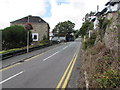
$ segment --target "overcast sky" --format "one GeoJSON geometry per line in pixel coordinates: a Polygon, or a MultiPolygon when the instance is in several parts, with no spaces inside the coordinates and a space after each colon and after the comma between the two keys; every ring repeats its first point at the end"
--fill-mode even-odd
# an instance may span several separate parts
{"type": "Polygon", "coordinates": [[[79,29],[80,28],[82,23],[82,19],[86,13],[89,13],[91,11],[96,11],[97,7],[98,4],[100,8],[101,11],[103,9],[106,2],[110,0],[0,0],[0,29],[2,29],[6,27],[10,26],[10,22],[21,18],[29,15],[38,16],[39,16],[44,19],[44,20],[50,24],[51,30],[53,29],[58,22],[62,22],[68,20],[69,20],[76,24],[75,29],[79,29]]]}

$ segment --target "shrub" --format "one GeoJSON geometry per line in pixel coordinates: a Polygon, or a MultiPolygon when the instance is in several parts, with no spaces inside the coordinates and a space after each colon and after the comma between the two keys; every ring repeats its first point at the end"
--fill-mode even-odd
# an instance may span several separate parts
{"type": "Polygon", "coordinates": [[[111,20],[105,19],[106,18],[101,18],[99,21],[99,25],[100,29],[101,29],[105,30],[108,24],[109,26],[111,24],[111,20]]]}
{"type": "Polygon", "coordinates": [[[96,80],[98,84],[101,88],[116,88],[120,87],[120,75],[117,71],[113,70],[108,70],[110,71],[105,71],[103,74],[99,74],[94,77],[98,78],[96,80]]]}
{"type": "Polygon", "coordinates": [[[119,11],[117,12],[120,17],[120,12],[119,11]]]}
{"type": "Polygon", "coordinates": [[[96,34],[94,32],[89,39],[88,37],[85,42],[82,42],[83,44],[82,43],[83,47],[84,50],[93,46],[95,42],[96,38],[96,34]]]}
{"type": "MultiPolygon", "coordinates": [[[[16,25],[15,26],[11,26],[6,28],[3,30],[2,31],[2,47],[3,45],[2,49],[5,50],[9,49],[18,48],[26,46],[27,38],[27,32],[24,28],[24,27],[16,25]]],[[[29,45],[32,41],[32,36],[30,31],[29,36],[29,40],[30,38],[29,43],[29,45]]]]}
{"type": "Polygon", "coordinates": [[[103,36],[104,38],[106,27],[107,29],[107,26],[111,24],[111,20],[109,20],[105,18],[100,18],[99,22],[99,26],[100,30],[99,29],[99,34],[102,40],[103,36]]]}
{"type": "Polygon", "coordinates": [[[45,34],[44,33],[43,40],[47,40],[47,38],[45,34]]]}

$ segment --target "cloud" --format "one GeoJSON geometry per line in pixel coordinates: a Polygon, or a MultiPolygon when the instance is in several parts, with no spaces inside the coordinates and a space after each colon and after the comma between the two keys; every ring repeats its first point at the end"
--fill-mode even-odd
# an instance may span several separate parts
{"type": "Polygon", "coordinates": [[[57,23],[62,22],[68,20],[69,20],[75,23],[75,29],[79,29],[81,27],[82,23],[82,19],[85,15],[85,14],[90,12],[91,11],[96,11],[97,9],[97,5],[101,6],[100,7],[100,11],[103,7],[104,9],[104,4],[108,1],[106,0],[98,0],[100,1],[96,0],[49,0],[49,1],[51,5],[51,17],[45,18],[46,21],[48,21],[51,27],[51,31],[54,28],[57,23]]]}
{"type": "Polygon", "coordinates": [[[45,4],[47,0],[0,0],[0,9],[1,13],[0,18],[0,25],[1,23],[0,28],[6,27],[4,26],[9,26],[9,22],[13,21],[22,17],[24,17],[28,15],[37,15],[42,16],[46,11],[46,4],[45,4]]]}
{"type": "Polygon", "coordinates": [[[96,11],[97,5],[100,5],[100,9],[104,7],[104,4],[109,0],[0,0],[0,9],[1,13],[0,22],[0,29],[6,27],[7,25],[8,27],[10,22],[20,18],[24,17],[28,15],[36,15],[41,17],[47,21],[50,24],[51,30],[54,28],[57,23],[69,20],[76,24],[75,29],[79,29],[81,27],[82,23],[82,19],[86,13],[89,13],[91,11],[96,11]]]}
{"type": "MultiPolygon", "coordinates": [[[[54,0],[50,0],[51,8],[51,17],[45,18],[47,22],[48,21],[51,27],[51,29],[53,29],[57,23],[69,20],[76,24],[75,28],[77,29],[80,28],[81,24],[80,26],[81,23],[80,23],[82,19],[83,15],[84,16],[82,12],[81,6],[84,7],[83,3],[79,1],[79,4],[78,2],[66,1],[68,0],[64,1],[60,0],[61,1],[54,0]]],[[[74,0],[77,1],[79,0],[74,0]]]]}

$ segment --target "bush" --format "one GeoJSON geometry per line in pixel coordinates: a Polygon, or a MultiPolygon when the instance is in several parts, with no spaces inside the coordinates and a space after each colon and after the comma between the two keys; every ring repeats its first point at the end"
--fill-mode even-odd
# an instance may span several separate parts
{"type": "MultiPolygon", "coordinates": [[[[11,26],[6,28],[3,30],[2,31],[2,47],[3,45],[2,49],[5,50],[9,49],[18,48],[26,46],[27,38],[27,32],[28,31],[24,30],[24,27],[16,25],[15,26],[11,26]]],[[[32,41],[32,36],[30,32],[29,35],[30,38],[28,39],[30,39],[29,42],[30,40],[29,45],[32,41]]]]}
{"type": "Polygon", "coordinates": [[[101,88],[119,88],[120,86],[120,75],[117,71],[113,70],[108,70],[110,71],[106,71],[102,74],[99,74],[94,77],[98,78],[96,80],[98,84],[101,88]]]}
{"type": "Polygon", "coordinates": [[[43,40],[47,40],[47,38],[45,34],[44,33],[43,40]]]}
{"type": "Polygon", "coordinates": [[[94,24],[92,22],[88,21],[84,22],[78,33],[80,33],[78,34],[82,36],[82,39],[86,34],[87,36],[87,32],[90,30],[93,30],[94,24]]]}
{"type": "Polygon", "coordinates": [[[95,42],[96,38],[96,34],[94,32],[89,39],[88,37],[85,42],[82,42],[83,44],[82,43],[83,47],[84,50],[93,46],[95,42]]]}
{"type": "Polygon", "coordinates": [[[100,18],[99,23],[99,29],[100,27],[99,34],[101,39],[104,37],[106,28],[108,28],[106,27],[112,23],[111,21],[113,20],[109,20],[105,18],[100,18]]]}
{"type": "Polygon", "coordinates": [[[105,18],[100,18],[99,23],[99,28],[105,30],[108,24],[109,26],[111,24],[111,20],[109,20],[105,18]]]}

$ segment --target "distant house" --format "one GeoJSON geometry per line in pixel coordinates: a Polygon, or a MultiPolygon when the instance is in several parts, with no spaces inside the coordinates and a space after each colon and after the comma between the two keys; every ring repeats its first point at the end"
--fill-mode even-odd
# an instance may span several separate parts
{"type": "Polygon", "coordinates": [[[110,0],[104,5],[107,6],[108,6],[109,11],[112,11],[110,12],[115,11],[116,11],[120,10],[120,0],[110,0]]]}
{"type": "Polygon", "coordinates": [[[20,25],[24,26],[25,24],[29,22],[30,23],[32,24],[33,29],[31,30],[32,34],[33,43],[39,43],[42,39],[43,41],[43,37],[46,36],[46,37],[49,41],[49,30],[50,28],[48,23],[38,16],[33,16],[29,15],[29,16],[24,17],[20,19],[10,22],[11,27],[13,25],[20,25]]]}

